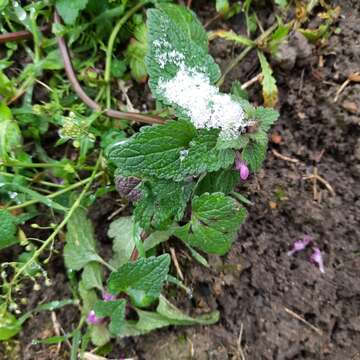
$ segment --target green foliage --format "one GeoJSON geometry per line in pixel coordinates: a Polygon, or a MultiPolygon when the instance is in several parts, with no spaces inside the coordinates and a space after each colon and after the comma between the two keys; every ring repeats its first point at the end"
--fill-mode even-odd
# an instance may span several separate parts
{"type": "Polygon", "coordinates": [[[121,266],[118,271],[111,273],[108,282],[108,289],[110,293],[116,295],[122,292],[128,293],[133,303],[137,306],[142,307],[150,305],[158,297],[169,270],[170,258],[169,254],[165,254],[157,257],[141,258],[134,262],[129,262],[121,266]]]}
{"type": "Polygon", "coordinates": [[[185,241],[190,245],[207,252],[222,255],[228,252],[236,236],[237,231],[241,223],[245,220],[246,212],[244,208],[240,207],[235,200],[221,193],[214,193],[210,194],[206,193],[198,197],[195,197],[192,203],[192,215],[189,223],[175,231],[175,235],[185,241]]]}
{"type": "Polygon", "coordinates": [[[88,262],[84,267],[84,269],[82,275],[82,279],[84,287],[87,291],[94,288],[99,290],[103,290],[103,273],[102,268],[100,264],[96,262],[88,262]]]}
{"type": "Polygon", "coordinates": [[[129,260],[132,252],[135,246],[134,233],[134,222],[133,217],[129,216],[125,216],[119,218],[115,220],[110,224],[108,232],[108,236],[113,239],[113,256],[110,262],[111,265],[118,268],[129,260]]]}
{"type": "Polygon", "coordinates": [[[164,125],[157,125],[150,127],[143,127],[140,132],[130,139],[123,143],[117,145],[110,151],[109,158],[114,162],[118,169],[118,173],[125,176],[146,177],[156,177],[162,179],[172,179],[176,181],[182,180],[189,176],[196,176],[206,171],[215,171],[227,167],[234,162],[234,152],[228,149],[222,150],[218,150],[216,146],[219,130],[215,129],[211,130],[201,130],[197,132],[193,125],[189,121],[183,120],[169,121],[164,125]]]}
{"type": "Polygon", "coordinates": [[[14,157],[17,150],[21,147],[22,139],[20,130],[16,122],[12,117],[11,111],[4,103],[0,101],[0,160],[5,160],[10,157],[14,157]]]}
{"type": "Polygon", "coordinates": [[[141,24],[137,26],[134,32],[134,36],[126,50],[125,55],[129,62],[131,73],[135,80],[141,83],[145,82],[147,78],[147,72],[145,64],[145,58],[147,51],[147,29],[145,24],[141,22],[141,24]]]}
{"type": "Polygon", "coordinates": [[[102,262],[102,260],[96,251],[96,245],[92,225],[86,214],[85,210],[79,207],[70,218],[67,226],[68,230],[66,238],[66,244],[64,248],[64,259],[66,267],[73,270],[80,270],[85,267],[89,263],[94,261],[97,262],[102,262]]]}
{"type": "Polygon", "coordinates": [[[121,337],[136,336],[145,334],[159,328],[171,325],[177,325],[181,326],[188,325],[210,325],[216,323],[219,318],[219,313],[215,311],[209,314],[199,316],[194,318],[186,315],[177,308],[161,295],[159,299],[159,304],[157,307],[156,312],[153,312],[136,309],[137,314],[139,318],[137,321],[126,321],[122,331],[119,335],[121,337]]]}
{"type": "Polygon", "coordinates": [[[148,230],[152,228],[158,230],[164,230],[175,221],[180,221],[182,218],[192,190],[193,184],[190,182],[171,182],[164,180],[154,180],[150,181],[145,181],[140,188],[142,195],[141,199],[137,202],[134,214],[136,223],[137,221],[143,229],[148,230]]]}
{"type": "Polygon", "coordinates": [[[262,52],[258,51],[258,55],[262,71],[263,78],[262,82],[263,92],[264,104],[268,107],[272,107],[276,105],[278,101],[278,90],[276,85],[276,81],[272,74],[272,70],[265,56],[262,52]]]}
{"type": "Polygon", "coordinates": [[[125,314],[126,300],[115,300],[113,301],[100,301],[95,304],[94,309],[96,316],[103,317],[110,317],[111,320],[109,324],[109,329],[112,334],[116,335],[121,333],[124,323],[125,318],[125,314]]]}
{"type": "Polygon", "coordinates": [[[70,25],[74,24],[81,10],[85,9],[86,6],[88,2],[88,0],[56,0],[56,8],[60,15],[63,19],[66,24],[70,25]]]}
{"type": "Polygon", "coordinates": [[[7,211],[5,210],[0,210],[0,250],[15,244],[19,242],[16,236],[17,228],[17,219],[7,211]]]}
{"type": "Polygon", "coordinates": [[[158,86],[159,80],[168,80],[174,77],[178,71],[181,64],[184,64],[186,67],[205,74],[210,80],[213,83],[217,81],[220,75],[219,67],[208,53],[207,46],[207,37],[205,31],[193,13],[184,7],[171,4],[165,4],[156,9],[150,9],[147,13],[148,18],[147,23],[148,29],[149,49],[146,59],[147,70],[150,77],[149,84],[153,94],[157,99],[167,103],[167,102],[158,86]]]}

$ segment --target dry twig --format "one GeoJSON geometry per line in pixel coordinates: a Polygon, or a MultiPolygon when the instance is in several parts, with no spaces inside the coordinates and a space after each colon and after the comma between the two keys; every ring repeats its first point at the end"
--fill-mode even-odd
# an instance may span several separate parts
{"type": "Polygon", "coordinates": [[[288,162],[297,163],[299,162],[299,160],[294,158],[291,158],[287,156],[283,155],[274,149],[272,149],[272,152],[274,156],[280,159],[288,162]]]}
{"type": "Polygon", "coordinates": [[[338,100],[340,95],[348,85],[352,82],[360,82],[360,72],[357,72],[350,74],[348,77],[340,87],[337,91],[334,100],[335,104],[338,100]]]}
{"type": "Polygon", "coordinates": [[[184,277],[178,262],[175,251],[173,247],[170,247],[170,251],[172,259],[178,275],[182,281],[184,281],[184,277]]]}
{"type": "Polygon", "coordinates": [[[287,313],[295,318],[312,329],[315,332],[319,335],[322,336],[323,334],[322,330],[316,327],[307,321],[302,317],[293,311],[289,309],[286,307],[284,307],[284,309],[287,313]]]}

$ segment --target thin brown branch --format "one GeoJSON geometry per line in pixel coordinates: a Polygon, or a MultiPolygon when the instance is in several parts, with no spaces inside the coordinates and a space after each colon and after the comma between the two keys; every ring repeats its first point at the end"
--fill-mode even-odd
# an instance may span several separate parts
{"type": "MultiPolygon", "coordinates": [[[[15,32],[0,34],[0,44],[13,41],[18,41],[32,39],[33,35],[30,31],[18,31],[16,32],[15,32]]],[[[45,33],[49,32],[51,28],[48,24],[39,28],[40,31],[45,33]]]]}
{"type": "MultiPolygon", "coordinates": [[[[152,116],[136,113],[127,112],[123,112],[111,109],[102,110],[101,106],[87,95],[81,86],[75,74],[72,64],[67,45],[64,38],[60,36],[57,36],[57,40],[60,52],[63,59],[65,71],[70,82],[74,90],[82,101],[89,107],[94,110],[99,112],[103,111],[106,116],[117,119],[122,119],[139,122],[151,124],[162,124],[165,122],[161,117],[152,116]]],[[[60,17],[55,10],[54,17],[54,23],[61,23],[60,17]]]]}
{"type": "Polygon", "coordinates": [[[291,158],[287,156],[283,155],[274,149],[272,149],[272,152],[274,156],[280,159],[288,162],[297,163],[299,162],[299,160],[294,158],[291,158]]]}

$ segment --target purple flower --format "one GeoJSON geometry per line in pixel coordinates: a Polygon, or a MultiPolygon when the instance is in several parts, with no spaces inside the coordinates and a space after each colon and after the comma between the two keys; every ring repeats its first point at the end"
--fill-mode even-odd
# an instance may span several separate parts
{"type": "Polygon", "coordinates": [[[304,250],[307,246],[312,240],[313,239],[309,236],[304,236],[302,240],[298,240],[294,242],[292,250],[288,252],[288,256],[291,256],[300,251],[304,250]]]}
{"type": "Polygon", "coordinates": [[[325,270],[323,261],[322,254],[319,248],[314,248],[314,250],[311,256],[310,257],[310,261],[313,263],[317,264],[321,273],[325,273],[325,270]]]}
{"type": "Polygon", "coordinates": [[[88,315],[87,318],[87,322],[92,325],[98,325],[104,322],[104,318],[96,316],[95,311],[91,310],[88,315]]]}
{"type": "Polygon", "coordinates": [[[235,169],[240,171],[240,176],[241,180],[245,180],[248,178],[249,174],[249,169],[246,162],[242,160],[238,159],[236,159],[235,162],[235,169]]]}
{"type": "Polygon", "coordinates": [[[102,292],[102,297],[104,301],[112,301],[116,300],[116,296],[109,293],[105,291],[102,292]]]}

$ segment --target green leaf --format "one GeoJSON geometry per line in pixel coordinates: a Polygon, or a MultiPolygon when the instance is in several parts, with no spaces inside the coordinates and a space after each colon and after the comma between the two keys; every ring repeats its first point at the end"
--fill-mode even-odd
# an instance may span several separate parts
{"type": "Polygon", "coordinates": [[[219,319],[219,312],[217,311],[207,314],[198,316],[194,318],[187,315],[177,308],[162,296],[160,296],[159,303],[156,312],[145,311],[138,309],[136,309],[139,319],[138,321],[126,321],[123,329],[119,337],[137,336],[145,334],[159,328],[171,325],[177,325],[181,326],[188,325],[210,325],[216,323],[219,319]]]}
{"type": "Polygon", "coordinates": [[[88,290],[95,288],[99,290],[103,290],[103,275],[102,268],[100,264],[96,262],[90,262],[85,265],[82,275],[82,279],[85,289],[88,290]]]}
{"type": "Polygon", "coordinates": [[[262,71],[263,79],[262,81],[264,104],[267,107],[273,107],[277,104],[278,100],[278,91],[275,79],[272,74],[273,72],[264,54],[260,51],[258,51],[258,55],[262,71]]]}
{"type": "Polygon", "coordinates": [[[108,232],[108,236],[113,239],[113,256],[110,262],[111,265],[117,268],[124,264],[129,260],[133,250],[135,246],[134,235],[134,221],[132,216],[125,217],[121,217],[113,221],[110,225],[108,232]]]}
{"type": "Polygon", "coordinates": [[[173,233],[175,228],[171,228],[165,231],[156,231],[150,234],[144,243],[144,250],[147,251],[168,240],[173,233]]]}
{"type": "Polygon", "coordinates": [[[111,273],[108,282],[108,291],[112,294],[116,295],[122,292],[124,292],[128,294],[135,305],[140,306],[147,306],[154,301],[158,297],[169,270],[170,261],[170,257],[167,253],[158,257],[141,258],[134,262],[129,262],[121,266],[117,272],[111,273]]]}
{"type": "Polygon", "coordinates": [[[183,6],[172,4],[162,4],[157,7],[165,13],[168,18],[183,32],[187,34],[188,38],[206,51],[208,51],[208,38],[206,30],[204,28],[194,12],[183,6]]]}
{"type": "Polygon", "coordinates": [[[136,81],[142,83],[146,81],[147,77],[147,72],[145,64],[145,57],[148,49],[147,40],[147,30],[146,26],[143,22],[135,28],[134,34],[134,38],[132,39],[125,52],[125,56],[129,61],[130,69],[132,75],[136,81]]]}
{"type": "Polygon", "coordinates": [[[0,160],[7,160],[10,156],[14,156],[17,151],[21,149],[22,141],[21,132],[17,123],[13,120],[11,111],[4,103],[0,101],[0,160]]]}
{"type": "Polygon", "coordinates": [[[142,183],[140,189],[142,195],[140,200],[136,202],[135,210],[134,213],[135,221],[139,223],[141,227],[147,230],[151,228],[159,230],[166,230],[170,224],[176,221],[180,221],[183,216],[186,206],[191,194],[193,183],[191,182],[175,182],[164,180],[150,180],[142,183]]]}
{"type": "Polygon", "coordinates": [[[87,290],[84,285],[83,281],[80,281],[78,286],[79,294],[82,300],[83,305],[82,307],[82,311],[83,315],[87,316],[90,311],[93,310],[95,304],[98,300],[98,298],[95,290],[87,290]]]}
{"type": "Polygon", "coordinates": [[[274,0],[276,5],[277,5],[283,9],[288,5],[288,0],[274,0]]]}
{"type": "Polygon", "coordinates": [[[167,99],[163,96],[163,92],[158,86],[159,80],[169,80],[175,76],[182,65],[193,70],[204,74],[209,78],[211,83],[215,83],[220,76],[220,71],[218,66],[214,61],[212,57],[208,54],[206,33],[197,19],[193,12],[182,6],[176,5],[168,4],[162,6],[158,9],[150,9],[147,13],[148,17],[147,24],[149,31],[148,37],[149,41],[149,49],[145,61],[148,73],[150,77],[149,84],[153,94],[158,100],[168,103],[167,99]]]}
{"type": "MultiPolygon", "coordinates": [[[[12,97],[16,94],[16,89],[12,81],[8,79],[8,78],[0,69],[0,94],[5,97],[6,100],[11,98],[12,97]]],[[[1,111],[1,106],[2,106],[0,102],[0,113],[1,111]]],[[[1,5],[0,7],[1,9],[1,5]]]]}
{"type": "Polygon", "coordinates": [[[235,186],[239,183],[240,178],[239,171],[235,171],[230,168],[230,169],[221,170],[216,172],[211,172],[206,175],[197,186],[196,191],[197,194],[200,195],[207,192],[210,193],[217,192],[221,192],[227,194],[234,190],[235,186]]]}
{"type": "Polygon", "coordinates": [[[222,15],[222,16],[226,16],[229,11],[230,7],[229,2],[228,0],[216,0],[216,11],[222,15]]]}
{"type": "Polygon", "coordinates": [[[210,32],[209,35],[210,39],[212,39],[218,37],[222,38],[228,41],[232,41],[238,44],[246,46],[254,46],[254,41],[245,36],[239,35],[235,33],[232,31],[221,30],[217,30],[217,31],[210,32]]]}
{"type": "Polygon", "coordinates": [[[106,324],[100,324],[95,326],[91,326],[90,333],[91,339],[91,343],[92,341],[93,345],[98,346],[98,347],[103,346],[108,343],[111,339],[111,335],[108,329],[106,324]]]}
{"type": "Polygon", "coordinates": [[[81,331],[78,329],[76,329],[74,334],[71,349],[70,360],[77,360],[78,358],[78,352],[81,339],[81,331]]]}
{"type": "Polygon", "coordinates": [[[163,125],[156,125],[149,127],[143,127],[139,133],[130,139],[114,146],[110,151],[109,156],[118,168],[118,173],[124,176],[147,177],[156,177],[162,179],[172,179],[176,181],[180,181],[190,176],[196,176],[206,171],[215,171],[230,166],[234,160],[234,153],[231,149],[219,150],[216,148],[217,140],[219,136],[219,129],[214,129],[210,130],[202,129],[197,132],[192,124],[185,120],[179,120],[177,121],[170,121],[163,125]]]}
{"type": "Polygon", "coordinates": [[[92,225],[86,214],[85,210],[79,207],[70,218],[67,225],[68,232],[66,238],[66,244],[64,248],[64,259],[66,267],[73,270],[80,270],[85,267],[85,265],[92,261],[103,262],[101,258],[96,251],[95,240],[92,225]]]}
{"type": "Polygon", "coordinates": [[[265,108],[261,106],[255,109],[254,115],[255,119],[259,121],[260,125],[260,127],[264,132],[268,132],[272,124],[276,122],[279,117],[279,112],[273,109],[269,108],[265,108]]]}
{"type": "Polygon", "coordinates": [[[196,136],[196,130],[190,122],[183,120],[178,121],[170,121],[163,125],[146,126],[141,128],[140,132],[128,140],[117,145],[110,149],[109,156],[110,160],[113,161],[118,168],[119,173],[124,176],[135,176],[139,177],[146,176],[170,179],[178,176],[180,164],[181,152],[187,149],[191,140],[196,136]]]}
{"type": "Polygon", "coordinates": [[[81,10],[85,9],[86,6],[88,2],[88,0],[56,0],[56,8],[62,18],[66,24],[70,25],[74,24],[81,10]]]}
{"type": "Polygon", "coordinates": [[[246,161],[252,171],[256,171],[261,167],[264,160],[265,160],[266,156],[267,143],[259,142],[251,142],[243,149],[242,154],[242,159],[246,161]]]}
{"type": "Polygon", "coordinates": [[[206,252],[222,255],[228,251],[236,237],[239,227],[246,217],[246,210],[240,206],[234,199],[221,193],[206,194],[195,197],[192,204],[192,215],[189,223],[175,231],[175,235],[190,245],[206,252]]]}
{"type": "Polygon", "coordinates": [[[120,333],[123,327],[125,319],[126,300],[116,300],[112,301],[100,301],[96,303],[94,309],[96,316],[103,317],[110,317],[111,319],[109,326],[109,329],[112,334],[116,335],[120,333]]]}
{"type": "Polygon", "coordinates": [[[267,46],[272,54],[276,54],[277,51],[279,47],[286,39],[291,28],[291,26],[289,25],[280,23],[278,27],[274,33],[271,36],[267,46]]]}
{"type": "Polygon", "coordinates": [[[21,325],[14,315],[13,315],[6,310],[6,306],[7,305],[3,304],[0,307],[0,341],[4,341],[7,340],[16,335],[21,331],[21,325]]]}
{"type": "Polygon", "coordinates": [[[16,236],[17,228],[17,222],[16,217],[12,215],[12,214],[5,210],[0,210],[0,250],[1,250],[15,244],[19,242],[19,241],[16,236]]]}

